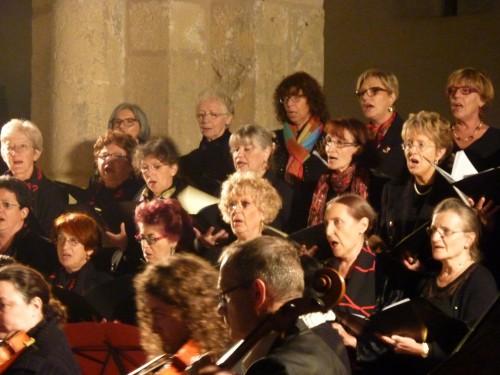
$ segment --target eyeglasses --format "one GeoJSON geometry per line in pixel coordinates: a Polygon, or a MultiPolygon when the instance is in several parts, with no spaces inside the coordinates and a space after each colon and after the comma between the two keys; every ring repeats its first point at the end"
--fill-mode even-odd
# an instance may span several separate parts
{"type": "Polygon", "coordinates": [[[162,167],[167,166],[167,164],[163,164],[157,163],[159,164],[154,164],[150,165],[144,164],[139,167],[141,173],[147,173],[151,171],[157,171],[161,169],[162,167]]]}
{"type": "Polygon", "coordinates": [[[216,119],[216,118],[227,115],[229,113],[224,113],[206,112],[200,112],[196,114],[196,117],[198,121],[202,121],[204,118],[208,118],[210,120],[216,119]]]}
{"type": "Polygon", "coordinates": [[[114,129],[119,128],[120,128],[123,124],[124,128],[129,128],[135,125],[138,121],[137,119],[133,118],[127,118],[125,119],[113,119],[112,124],[114,129]]]}
{"type": "Polygon", "coordinates": [[[0,201],[0,205],[3,209],[7,210],[11,210],[9,209],[16,207],[20,208],[21,206],[18,204],[13,203],[5,201],[0,201]]]}
{"type": "Polygon", "coordinates": [[[382,92],[388,92],[388,90],[384,88],[374,86],[376,87],[370,87],[364,90],[357,90],[355,91],[355,95],[360,98],[362,98],[365,94],[369,97],[372,97],[376,95],[377,93],[382,92]]]}
{"type": "Polygon", "coordinates": [[[58,236],[56,240],[58,245],[68,244],[72,247],[74,247],[80,244],[82,243],[75,238],[69,237],[71,238],[66,238],[65,236],[61,235],[59,236],[58,236]]]}
{"type": "Polygon", "coordinates": [[[159,241],[167,237],[165,236],[160,236],[156,237],[152,235],[145,235],[137,234],[135,237],[136,240],[142,243],[145,242],[150,246],[152,246],[154,245],[159,241]]]}
{"type": "Polygon", "coordinates": [[[104,160],[109,158],[114,159],[124,160],[128,159],[127,155],[118,154],[114,153],[102,153],[97,156],[98,159],[104,160]]]}
{"type": "Polygon", "coordinates": [[[433,234],[437,232],[442,239],[444,239],[449,237],[457,233],[465,233],[465,231],[454,231],[448,228],[444,227],[443,227],[430,226],[425,229],[431,238],[433,234]]]}
{"type": "Polygon", "coordinates": [[[306,97],[305,95],[300,94],[297,94],[293,95],[289,95],[285,96],[279,100],[281,104],[283,104],[285,105],[289,103],[295,104],[299,102],[299,100],[306,97]]]}
{"type": "Polygon", "coordinates": [[[7,145],[3,145],[4,149],[5,150],[9,153],[14,152],[20,154],[27,152],[30,149],[34,147],[28,144],[19,144],[15,145],[13,144],[9,144],[7,145]]]}
{"type": "Polygon", "coordinates": [[[425,149],[430,147],[434,147],[434,145],[432,144],[426,144],[422,142],[405,142],[401,144],[403,151],[409,151],[413,148],[417,149],[417,151],[421,152],[425,149]]]}
{"type": "Polygon", "coordinates": [[[229,211],[233,211],[237,209],[237,208],[244,209],[245,209],[251,206],[252,204],[252,202],[248,200],[243,200],[239,201],[232,201],[228,203],[228,209],[229,211]]]}
{"type": "Polygon", "coordinates": [[[239,289],[244,288],[248,288],[252,285],[253,281],[246,281],[221,291],[218,296],[219,304],[219,306],[226,306],[229,302],[228,298],[229,294],[239,289]]]}
{"type": "Polygon", "coordinates": [[[473,93],[478,93],[478,90],[475,88],[468,86],[451,86],[447,88],[448,97],[449,96],[453,96],[458,92],[462,95],[469,95],[473,93]]]}
{"type": "Polygon", "coordinates": [[[354,142],[348,142],[337,139],[330,137],[326,136],[328,137],[325,137],[324,142],[325,147],[331,147],[335,146],[337,148],[341,149],[353,146],[358,146],[358,143],[354,142]]]}

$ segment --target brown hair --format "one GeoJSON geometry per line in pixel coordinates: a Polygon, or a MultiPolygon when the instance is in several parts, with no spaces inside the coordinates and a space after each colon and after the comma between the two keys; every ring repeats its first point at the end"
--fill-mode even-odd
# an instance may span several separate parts
{"type": "Polygon", "coordinates": [[[299,71],[284,78],[279,84],[275,90],[274,95],[274,104],[277,120],[283,123],[289,121],[284,106],[281,102],[286,96],[298,94],[301,90],[303,95],[307,98],[307,102],[312,116],[316,116],[324,123],[329,119],[329,115],[324,94],[321,86],[316,79],[307,73],[302,71],[299,71]]]}
{"type": "Polygon", "coordinates": [[[132,159],[133,153],[136,146],[137,142],[133,137],[127,134],[120,131],[108,130],[107,133],[99,137],[96,141],[93,147],[94,160],[97,160],[98,156],[100,152],[104,147],[109,145],[114,144],[126,151],[128,160],[131,161],[132,159]]]}
{"type": "Polygon", "coordinates": [[[33,298],[38,297],[42,302],[42,312],[44,317],[47,318],[55,317],[60,323],[64,323],[66,319],[66,312],[64,306],[57,300],[53,298],[49,284],[45,280],[43,276],[37,271],[27,266],[26,266],[17,263],[4,266],[0,268],[0,281],[6,281],[12,283],[17,290],[22,294],[26,303],[30,302],[33,298]]]}
{"type": "Polygon", "coordinates": [[[134,166],[137,171],[140,171],[140,163],[147,157],[151,156],[157,159],[162,163],[170,166],[178,164],[179,160],[179,153],[175,144],[173,140],[167,137],[152,139],[143,144],[138,146],[135,151],[134,158],[134,166]]]}
{"type": "Polygon", "coordinates": [[[101,229],[95,220],[87,214],[78,212],[72,212],[68,213],[65,213],[56,218],[54,224],[54,232],[56,237],[61,232],[65,232],[72,236],[76,237],[78,241],[83,245],[86,250],[92,250],[97,251],[101,245],[101,229]]]}
{"type": "MultiPolygon", "coordinates": [[[[358,147],[358,149],[353,156],[353,160],[357,162],[362,162],[367,165],[369,161],[366,152],[369,151],[369,136],[367,126],[359,120],[354,118],[338,118],[328,122],[325,126],[324,133],[338,138],[344,141],[344,131],[348,131],[353,136],[354,140],[358,147]]],[[[324,147],[326,146],[325,138],[323,138],[323,150],[326,154],[324,147]]]]}
{"type": "Polygon", "coordinates": [[[227,329],[217,311],[218,301],[218,291],[217,286],[218,272],[206,261],[191,254],[174,254],[164,263],[148,265],[143,273],[137,276],[135,280],[136,297],[138,312],[138,319],[141,330],[141,344],[150,355],[162,354],[165,350],[170,353],[172,348],[164,348],[158,335],[152,332],[152,312],[148,306],[146,298],[148,294],[160,300],[166,304],[173,305],[181,311],[181,318],[187,326],[193,339],[201,346],[202,352],[212,351],[216,355],[222,353],[229,341],[227,329]]]}
{"type": "Polygon", "coordinates": [[[377,217],[377,215],[375,211],[366,199],[363,198],[357,194],[351,193],[347,193],[338,196],[332,199],[328,202],[325,211],[325,215],[331,206],[336,203],[344,205],[348,207],[349,214],[358,221],[366,217],[369,221],[369,225],[367,229],[367,233],[368,235],[373,228],[377,217]]]}

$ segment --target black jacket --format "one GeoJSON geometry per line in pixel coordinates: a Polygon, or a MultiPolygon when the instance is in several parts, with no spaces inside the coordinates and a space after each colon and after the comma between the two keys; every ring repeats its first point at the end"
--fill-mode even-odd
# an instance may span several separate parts
{"type": "Polygon", "coordinates": [[[253,363],[244,374],[247,375],[338,375],[351,374],[350,369],[348,364],[344,362],[341,354],[336,351],[336,345],[328,340],[323,335],[306,328],[305,325],[300,322],[288,331],[285,336],[276,340],[267,355],[253,363]]]}
{"type": "Polygon", "coordinates": [[[181,157],[179,161],[180,175],[184,177],[189,184],[214,196],[219,196],[222,182],[225,181],[228,175],[234,172],[234,167],[229,148],[229,139],[231,134],[227,128],[223,135],[212,141],[203,138],[200,143],[199,147],[188,154],[181,157]]]}
{"type": "Polygon", "coordinates": [[[77,375],[82,373],[68,344],[67,340],[55,319],[44,320],[27,333],[36,340],[34,344],[26,349],[21,355],[9,368],[6,374],[19,375],[37,374],[38,375],[77,375]]]}
{"type": "Polygon", "coordinates": [[[402,131],[403,119],[397,114],[393,122],[387,132],[379,147],[375,148],[375,159],[369,163],[372,167],[370,170],[370,188],[369,201],[378,213],[380,211],[380,207],[382,192],[385,183],[391,180],[397,180],[404,176],[407,171],[404,153],[401,146],[402,142],[401,131],[402,131]]]}
{"type": "MultiPolygon", "coordinates": [[[[328,169],[319,158],[311,154],[311,156],[303,163],[303,181],[295,181],[289,184],[293,190],[293,194],[291,206],[291,218],[288,229],[291,232],[304,228],[307,224],[308,215],[311,204],[312,196],[316,187],[317,182],[320,176],[328,171],[328,169]]],[[[278,178],[285,180],[285,174],[289,156],[284,139],[283,130],[277,130],[275,133],[276,150],[273,156],[273,168],[278,178]]],[[[313,151],[319,151],[320,139],[314,147],[313,151]]]]}
{"type": "Polygon", "coordinates": [[[13,241],[8,249],[3,253],[12,257],[19,262],[35,269],[47,276],[54,272],[58,264],[58,260],[56,250],[53,244],[46,238],[32,230],[26,225],[22,229],[15,234],[13,241]]]}
{"type": "MultiPolygon", "coordinates": [[[[68,204],[68,195],[57,182],[52,181],[46,178],[38,167],[35,167],[31,177],[27,180],[24,181],[32,193],[32,212],[44,235],[49,236],[52,234],[53,222],[58,216],[64,212],[68,204]]],[[[12,175],[9,171],[8,175],[12,175]]]]}
{"type": "Polygon", "coordinates": [[[73,292],[82,296],[94,288],[108,281],[112,280],[112,277],[107,273],[98,270],[91,261],[88,261],[80,270],[74,273],[70,274],[62,267],[58,267],[57,271],[49,277],[50,280],[54,286],[73,291],[73,292]]]}

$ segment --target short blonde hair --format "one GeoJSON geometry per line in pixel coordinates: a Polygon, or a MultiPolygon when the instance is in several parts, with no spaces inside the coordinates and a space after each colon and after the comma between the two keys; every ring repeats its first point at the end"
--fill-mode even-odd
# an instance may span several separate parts
{"type": "Polygon", "coordinates": [[[258,209],[262,213],[264,224],[268,224],[273,222],[282,206],[282,201],[280,196],[274,187],[265,178],[257,176],[254,172],[235,172],[222,185],[221,198],[220,196],[219,208],[225,222],[230,222],[230,205],[236,197],[246,196],[250,196],[253,200],[258,209]]]}
{"type": "Polygon", "coordinates": [[[385,72],[378,69],[371,68],[365,71],[358,76],[356,84],[356,91],[359,91],[363,83],[366,79],[371,77],[378,78],[381,82],[385,89],[387,89],[390,93],[394,94],[397,100],[399,96],[399,83],[396,75],[390,72],[385,72]]]}
{"type": "Polygon", "coordinates": [[[457,86],[461,84],[465,84],[472,87],[477,90],[481,98],[486,105],[490,103],[494,98],[494,88],[491,79],[483,72],[471,67],[467,67],[456,70],[449,75],[447,82],[447,87],[446,85],[447,94],[448,96],[448,89],[452,86],[457,86]]]}
{"type": "Polygon", "coordinates": [[[1,143],[6,138],[13,133],[18,132],[22,133],[29,139],[32,144],[33,148],[37,150],[41,153],[43,150],[43,137],[41,132],[37,126],[32,122],[28,120],[22,119],[12,119],[5,124],[4,124],[1,130],[0,137],[1,143]]]}
{"type": "Polygon", "coordinates": [[[411,134],[419,133],[423,133],[431,138],[431,139],[435,144],[437,148],[444,148],[446,151],[445,156],[450,154],[453,148],[453,140],[452,129],[449,121],[442,117],[439,113],[426,111],[421,111],[415,114],[411,113],[403,125],[401,135],[404,142],[411,134]]]}
{"type": "Polygon", "coordinates": [[[237,145],[244,144],[249,144],[257,145],[263,149],[270,147],[274,149],[273,133],[266,129],[258,125],[252,124],[247,124],[241,126],[237,131],[232,133],[229,140],[229,144],[230,148],[233,148],[237,145]]]}

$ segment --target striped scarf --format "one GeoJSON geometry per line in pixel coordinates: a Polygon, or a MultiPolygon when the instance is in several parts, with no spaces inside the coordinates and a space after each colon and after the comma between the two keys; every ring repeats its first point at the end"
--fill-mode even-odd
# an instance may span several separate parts
{"type": "Polygon", "coordinates": [[[313,117],[306,123],[300,133],[297,126],[292,124],[284,123],[283,132],[285,143],[289,156],[286,168],[285,177],[293,176],[299,180],[303,180],[303,164],[309,157],[311,152],[322,133],[323,125],[318,117],[313,117]]]}

